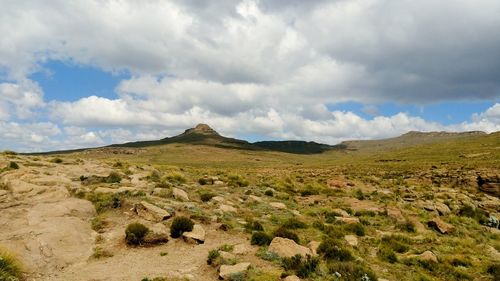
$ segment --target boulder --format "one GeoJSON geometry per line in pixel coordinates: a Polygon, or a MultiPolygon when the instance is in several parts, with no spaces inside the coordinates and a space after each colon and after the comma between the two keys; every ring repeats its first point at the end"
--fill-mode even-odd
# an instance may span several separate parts
{"type": "Polygon", "coordinates": [[[445,204],[440,202],[436,202],[435,204],[435,208],[437,212],[438,210],[439,215],[443,216],[448,214],[452,212],[451,211],[449,207],[445,204]]]}
{"type": "Polygon", "coordinates": [[[237,209],[234,207],[227,205],[224,204],[220,205],[219,209],[223,212],[237,212],[237,209]]]}
{"type": "Polygon", "coordinates": [[[269,203],[270,206],[277,209],[285,209],[287,208],[285,204],[280,202],[273,202],[269,203]]]}
{"type": "Polygon", "coordinates": [[[347,224],[353,224],[360,223],[360,222],[359,218],[355,217],[339,217],[335,216],[336,220],[340,221],[347,224]]]}
{"type": "Polygon", "coordinates": [[[149,228],[150,230],[146,235],[144,238],[144,243],[149,244],[162,244],[168,242],[169,236],[169,232],[166,226],[161,223],[158,223],[153,226],[149,228]]]}
{"type": "Polygon", "coordinates": [[[321,243],[317,241],[312,241],[308,243],[307,246],[311,251],[312,255],[317,255],[317,250],[319,246],[321,243]]]}
{"type": "Polygon", "coordinates": [[[345,235],[344,238],[348,244],[354,247],[357,247],[358,245],[358,238],[354,235],[345,235]]]}
{"type": "Polygon", "coordinates": [[[141,217],[147,220],[155,222],[160,222],[166,220],[171,217],[171,214],[165,210],[161,208],[147,202],[143,201],[134,206],[134,211],[141,217]]]}
{"type": "Polygon", "coordinates": [[[276,254],[281,257],[290,257],[294,256],[298,254],[303,256],[312,255],[312,253],[310,249],[306,247],[299,245],[294,241],[290,239],[279,237],[275,237],[269,246],[268,251],[272,252],[276,254]]]}
{"type": "Polygon", "coordinates": [[[249,269],[250,265],[250,263],[246,262],[242,263],[240,263],[233,265],[222,265],[219,270],[219,275],[220,279],[227,280],[231,280],[232,275],[241,274],[245,274],[248,269],[249,269]]]}
{"type": "Polygon", "coordinates": [[[334,209],[331,211],[343,217],[350,217],[349,213],[346,211],[342,209],[338,208],[334,209]]]}
{"type": "Polygon", "coordinates": [[[189,199],[188,195],[184,190],[177,188],[173,188],[173,195],[176,200],[183,201],[189,201],[189,199]]]}
{"type": "Polygon", "coordinates": [[[436,256],[433,252],[429,251],[426,251],[421,254],[417,255],[409,255],[408,258],[412,258],[417,259],[423,261],[433,262],[437,263],[438,261],[437,257],[436,256]]]}
{"type": "Polygon", "coordinates": [[[294,275],[289,275],[291,276],[287,276],[284,280],[285,281],[300,281],[300,278],[298,276],[294,275]]]}
{"type": "Polygon", "coordinates": [[[432,220],[428,221],[427,226],[428,224],[428,227],[432,228],[438,231],[443,234],[448,234],[454,231],[454,226],[443,221],[439,218],[435,218],[432,220]]]}
{"type": "Polygon", "coordinates": [[[205,240],[205,231],[201,225],[197,224],[195,224],[192,231],[183,233],[183,239],[187,242],[195,244],[203,244],[205,240]]]}
{"type": "Polygon", "coordinates": [[[263,201],[263,199],[257,196],[253,195],[249,195],[248,199],[249,199],[250,202],[255,202],[259,203],[263,201]]]}

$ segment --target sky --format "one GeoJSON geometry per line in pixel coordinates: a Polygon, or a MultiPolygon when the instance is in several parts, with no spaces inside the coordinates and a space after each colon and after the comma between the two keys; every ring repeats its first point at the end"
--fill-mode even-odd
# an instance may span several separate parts
{"type": "Polygon", "coordinates": [[[199,123],[206,123],[223,135],[255,141],[289,139],[314,141],[331,144],[352,139],[376,139],[394,137],[410,131],[465,131],[478,130],[490,133],[500,130],[500,1],[496,0],[308,0],[218,0],[150,0],[54,0],[24,1],[0,0],[0,149],[27,152],[100,146],[129,141],[157,139],[178,134],[199,123]]]}

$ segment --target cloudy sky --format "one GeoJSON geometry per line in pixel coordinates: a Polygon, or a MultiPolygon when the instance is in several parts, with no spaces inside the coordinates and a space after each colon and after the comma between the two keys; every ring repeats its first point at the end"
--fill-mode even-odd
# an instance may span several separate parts
{"type": "Polygon", "coordinates": [[[134,140],[155,139],[173,135],[199,123],[206,123],[225,135],[251,140],[272,139],[302,139],[334,144],[346,139],[370,139],[396,136],[411,130],[428,131],[458,131],[479,130],[491,132],[500,130],[500,0],[307,0],[220,0],[216,1],[184,0],[141,1],[137,0],[54,0],[24,1],[0,0],[0,150],[37,151],[95,146],[134,140]]]}

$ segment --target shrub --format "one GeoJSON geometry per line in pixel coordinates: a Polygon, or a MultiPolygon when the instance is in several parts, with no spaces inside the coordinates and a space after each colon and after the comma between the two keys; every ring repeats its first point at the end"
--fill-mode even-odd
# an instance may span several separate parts
{"type": "Polygon", "coordinates": [[[11,169],[19,169],[19,165],[15,162],[11,161],[9,164],[8,168],[11,169]]]}
{"type": "Polygon", "coordinates": [[[200,194],[200,198],[203,202],[207,202],[211,200],[212,198],[216,196],[214,193],[208,192],[201,192],[200,194]]]}
{"type": "Polygon", "coordinates": [[[142,224],[138,223],[132,223],[127,226],[127,227],[125,231],[127,244],[134,245],[138,245],[142,243],[146,234],[150,231],[149,230],[148,228],[142,224]]]}
{"type": "Polygon", "coordinates": [[[251,245],[266,246],[270,244],[272,240],[272,237],[266,233],[262,231],[256,231],[258,232],[254,232],[251,237],[251,245]]]}
{"type": "Polygon", "coordinates": [[[295,218],[291,218],[287,220],[282,226],[289,229],[303,229],[308,227],[309,226],[305,223],[295,218]]]}
{"type": "Polygon", "coordinates": [[[264,195],[271,197],[275,196],[274,195],[274,194],[273,190],[269,189],[267,189],[264,193],[264,195]]]}
{"type": "Polygon", "coordinates": [[[348,232],[350,232],[355,234],[358,236],[364,236],[365,234],[365,230],[362,224],[358,223],[354,223],[356,224],[348,224],[344,225],[343,229],[348,232]]]}
{"type": "Polygon", "coordinates": [[[230,186],[235,187],[245,187],[249,185],[249,183],[246,179],[239,175],[235,174],[233,175],[228,176],[228,180],[227,184],[230,186]]]}
{"type": "Polygon", "coordinates": [[[312,275],[312,273],[316,272],[317,268],[319,264],[319,259],[316,257],[312,257],[308,255],[305,259],[299,254],[291,257],[285,257],[281,259],[282,267],[287,271],[295,271],[298,277],[302,278],[306,278],[312,275]]]}
{"type": "Polygon", "coordinates": [[[355,192],[354,197],[358,199],[359,200],[364,200],[365,198],[365,196],[361,189],[357,189],[355,192]]]}
{"type": "Polygon", "coordinates": [[[283,227],[280,227],[274,231],[273,236],[275,237],[279,237],[291,239],[297,243],[299,243],[300,240],[297,234],[283,227]]]}
{"type": "Polygon", "coordinates": [[[386,236],[382,238],[382,245],[387,247],[398,253],[404,253],[408,251],[409,250],[409,246],[411,242],[407,237],[400,235],[389,235],[391,236],[386,236]]]}
{"type": "Polygon", "coordinates": [[[342,280],[349,281],[374,281],[378,280],[376,276],[371,269],[362,264],[355,262],[332,262],[328,264],[328,269],[329,273],[333,274],[338,273],[342,276],[342,280]]]}
{"type": "Polygon", "coordinates": [[[122,204],[121,199],[118,194],[113,194],[93,193],[88,193],[85,198],[93,203],[97,213],[101,213],[108,209],[115,208],[120,208],[122,204]]]}
{"type": "Polygon", "coordinates": [[[397,225],[397,228],[403,231],[411,233],[415,233],[416,231],[416,227],[414,223],[408,220],[403,223],[397,225]]]}
{"type": "Polygon", "coordinates": [[[53,163],[59,164],[64,162],[63,161],[61,158],[60,158],[55,158],[50,161],[53,163]]]}
{"type": "Polygon", "coordinates": [[[116,172],[112,172],[106,177],[105,182],[108,183],[120,183],[122,179],[120,175],[116,172]]]}
{"type": "Polygon", "coordinates": [[[22,280],[23,276],[22,275],[22,269],[21,264],[16,257],[6,250],[0,249],[0,280],[22,280]]]}
{"type": "Polygon", "coordinates": [[[488,273],[493,276],[495,281],[500,280],[500,263],[497,263],[489,265],[486,271],[488,273]]]}
{"type": "Polygon", "coordinates": [[[194,222],[190,219],[186,217],[175,217],[172,223],[171,228],[171,235],[173,238],[177,238],[181,236],[184,232],[188,232],[193,230],[194,222]]]}
{"type": "Polygon", "coordinates": [[[220,257],[220,253],[219,250],[215,249],[209,251],[207,259],[207,264],[210,265],[214,264],[216,260],[220,257]]]}
{"type": "Polygon", "coordinates": [[[391,248],[386,246],[381,246],[383,247],[380,247],[377,254],[380,259],[387,262],[392,263],[396,263],[398,260],[397,256],[391,248]]]}
{"type": "Polygon", "coordinates": [[[98,246],[93,249],[93,251],[92,258],[97,259],[108,257],[112,257],[113,255],[113,254],[106,250],[98,246]]]}
{"type": "Polygon", "coordinates": [[[101,215],[94,217],[91,221],[91,228],[95,231],[99,233],[105,232],[102,230],[105,228],[106,224],[106,222],[103,216],[101,215]]]}
{"type": "Polygon", "coordinates": [[[186,183],[187,180],[186,179],[181,173],[174,172],[167,175],[166,175],[165,179],[170,182],[176,184],[181,184],[186,183]]]}
{"type": "Polygon", "coordinates": [[[250,221],[245,225],[245,229],[248,231],[264,231],[264,229],[261,223],[257,221],[250,221]]]}
{"type": "Polygon", "coordinates": [[[326,260],[349,261],[354,260],[354,258],[349,250],[344,247],[340,242],[330,238],[326,238],[326,239],[322,241],[317,250],[318,254],[322,256],[326,260]]]}

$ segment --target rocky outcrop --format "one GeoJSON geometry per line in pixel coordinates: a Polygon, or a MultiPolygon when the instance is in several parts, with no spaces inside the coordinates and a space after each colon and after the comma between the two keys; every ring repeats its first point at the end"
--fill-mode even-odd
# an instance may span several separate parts
{"type": "Polygon", "coordinates": [[[298,244],[294,241],[290,239],[278,237],[275,237],[269,246],[268,251],[272,252],[276,254],[281,257],[290,257],[294,256],[298,254],[303,256],[312,255],[312,253],[310,249],[306,247],[302,246],[298,244]]]}
{"type": "Polygon", "coordinates": [[[186,202],[190,200],[189,199],[188,195],[184,190],[177,188],[173,188],[173,195],[176,200],[182,201],[186,202]]]}
{"type": "Polygon", "coordinates": [[[192,231],[183,233],[183,239],[187,242],[194,244],[203,244],[205,240],[205,232],[204,228],[200,225],[199,224],[195,224],[192,231]]]}
{"type": "Polygon", "coordinates": [[[432,220],[428,221],[427,226],[433,229],[434,229],[443,234],[448,234],[454,231],[454,226],[443,221],[439,218],[435,218],[432,220]]]}
{"type": "Polygon", "coordinates": [[[145,219],[149,221],[156,222],[160,222],[166,220],[172,216],[170,213],[163,209],[147,202],[143,201],[135,205],[133,209],[136,214],[145,219]]]}
{"type": "Polygon", "coordinates": [[[220,279],[225,280],[231,280],[231,277],[235,275],[241,274],[245,274],[246,272],[249,268],[251,264],[247,262],[242,262],[244,263],[240,263],[233,265],[222,265],[219,270],[219,275],[220,279]]]}

